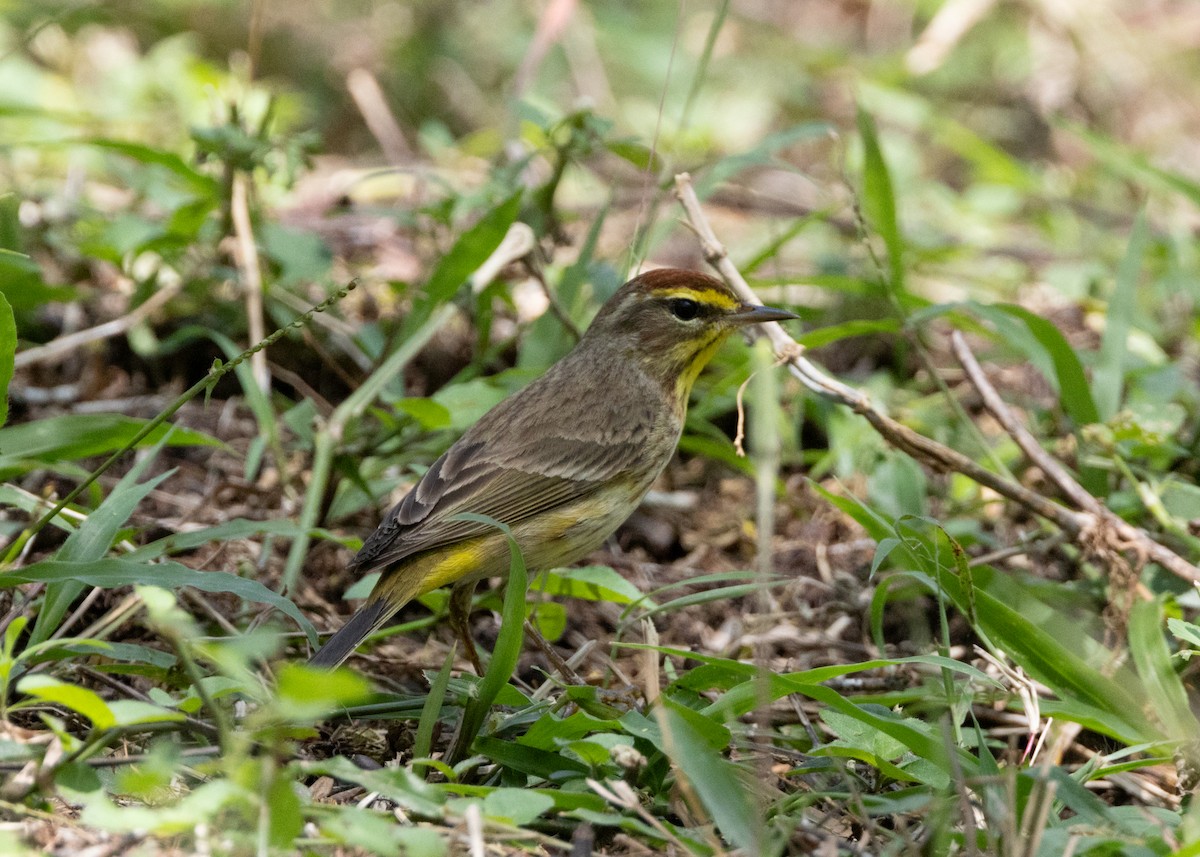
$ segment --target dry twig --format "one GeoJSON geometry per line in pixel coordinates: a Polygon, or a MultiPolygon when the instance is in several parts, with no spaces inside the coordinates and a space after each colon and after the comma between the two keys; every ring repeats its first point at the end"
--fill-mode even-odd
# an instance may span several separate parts
{"type": "Polygon", "coordinates": [[[406,164],[414,160],[414,154],[404,135],[402,130],[389,105],[387,97],[374,74],[365,68],[357,67],[348,72],[346,86],[368,129],[374,137],[389,162],[394,165],[406,164]]]}
{"type": "MultiPolygon", "coordinates": [[[[249,208],[249,179],[246,173],[238,172],[234,176],[232,189],[231,214],[234,231],[234,254],[241,283],[245,292],[250,343],[261,342],[265,337],[262,272],[259,255],[253,232],[249,208]]],[[[252,354],[250,359],[254,380],[262,391],[270,390],[271,378],[264,353],[260,351],[252,354]]]]}
{"type": "Polygon", "coordinates": [[[972,384],[980,394],[986,407],[1032,462],[1037,465],[1079,511],[1069,513],[1076,521],[1076,540],[1084,550],[1093,555],[1100,551],[1114,553],[1126,550],[1133,550],[1140,561],[1152,560],[1178,576],[1194,583],[1200,582],[1200,569],[1155,540],[1144,530],[1128,523],[1112,512],[1070,475],[1065,468],[1045,451],[1033,436],[1013,414],[989,382],[961,334],[956,331],[952,335],[952,349],[972,384]]]}
{"type": "Polygon", "coordinates": [[[182,289],[182,280],[177,280],[161,288],[140,305],[121,317],[90,328],[61,336],[42,345],[26,349],[15,355],[15,368],[19,369],[36,363],[55,362],[75,353],[86,345],[123,334],[164,305],[182,289]]]}

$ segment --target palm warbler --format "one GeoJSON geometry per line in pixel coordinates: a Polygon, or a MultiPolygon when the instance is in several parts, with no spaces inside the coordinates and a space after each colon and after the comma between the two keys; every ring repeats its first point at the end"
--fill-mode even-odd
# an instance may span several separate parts
{"type": "Polygon", "coordinates": [[[432,465],[412,490],[392,509],[349,564],[352,572],[383,571],[367,602],[311,659],[312,666],[335,667],[413,597],[450,583],[456,588],[450,616],[467,641],[464,609],[479,579],[507,574],[511,557],[506,539],[495,527],[458,517],[465,512],[486,516],[509,525],[530,572],[572,563],[595,549],[632,513],[673,454],[683,426],[690,391],[698,374],[728,335],[746,324],[797,318],[785,310],[745,304],[721,281],[691,271],[667,268],[642,274],[621,287],[599,312],[577,346],[536,381],[490,410],[432,465]]]}

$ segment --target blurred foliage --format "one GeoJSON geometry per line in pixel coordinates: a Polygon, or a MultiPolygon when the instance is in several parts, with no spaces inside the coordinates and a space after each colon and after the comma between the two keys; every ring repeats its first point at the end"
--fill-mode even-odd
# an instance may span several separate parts
{"type": "MultiPolygon", "coordinates": [[[[507,617],[485,678],[453,673],[453,653],[439,653],[416,694],[388,674],[309,673],[286,637],[350,585],[327,559],[487,409],[564,355],[600,304],[642,260],[701,267],[694,236],[676,226],[670,179],[688,169],[725,243],[769,303],[795,306],[813,357],[907,425],[1049,495],[1054,489],[977,410],[943,344],[947,330],[963,330],[1031,431],[1108,507],[1196,563],[1200,398],[1197,394],[1196,111],[1190,103],[1200,54],[1177,49],[1198,24],[1190,4],[894,2],[384,2],[39,2],[8,3],[0,24],[0,399],[0,537],[4,537],[0,715],[4,812],[33,824],[62,802],[79,809],[80,829],[207,853],[454,854],[476,822],[498,848],[564,850],[590,826],[612,854],[618,831],[646,848],[692,854],[860,853],[864,839],[880,854],[1197,854],[1200,733],[1194,689],[1200,601],[1192,587],[1134,556],[1110,562],[961,476],[929,472],[882,440],[861,416],[788,388],[784,404],[760,403],[784,457],[777,515],[790,544],[816,549],[800,517],[837,516],[837,533],[874,546],[863,561],[823,559],[827,603],[797,597],[793,567],[764,578],[730,548],[714,568],[645,593],[606,565],[554,571],[478,603],[507,617]],[[529,687],[517,664],[523,612],[553,641],[564,636],[579,607],[617,614],[614,656],[654,673],[655,704],[632,708],[605,686],[529,687]],[[136,415],[96,413],[95,401],[153,408],[253,345],[244,279],[258,264],[266,331],[302,321],[269,350],[275,383],[263,390],[248,363],[202,390],[223,408],[180,412],[169,432],[136,415]],[[687,611],[723,604],[749,627],[805,628],[839,604],[823,663],[793,640],[675,648],[687,611]],[[531,227],[537,249],[522,263],[477,276],[516,222],[531,227]],[[115,451],[117,468],[52,517],[50,506],[115,451]],[[38,347],[116,319],[121,332],[47,354],[38,347]],[[196,463],[253,499],[235,502],[193,474],[196,463]],[[311,320],[304,313],[355,276],[360,287],[311,320]],[[387,105],[374,102],[357,72],[370,73],[387,105]],[[235,413],[254,428],[225,436],[235,413]],[[355,802],[366,791],[386,813],[355,802]]],[[[730,344],[701,379],[681,446],[681,482],[757,471],[730,443],[750,352],[730,344]]],[[[424,615],[394,629],[438,640],[447,595],[429,593],[424,615]]],[[[678,535],[664,561],[687,553],[678,535]]]]}

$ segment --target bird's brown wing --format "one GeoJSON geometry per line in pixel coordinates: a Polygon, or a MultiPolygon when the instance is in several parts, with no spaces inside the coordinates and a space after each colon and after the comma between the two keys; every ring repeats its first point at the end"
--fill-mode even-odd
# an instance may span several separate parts
{"type": "Polygon", "coordinates": [[[503,465],[497,461],[488,445],[468,434],[436,461],[406,497],[387,514],[377,530],[369,537],[351,563],[352,570],[365,571],[390,567],[407,557],[495,531],[490,525],[454,518],[463,512],[487,516],[511,526],[537,515],[578,502],[602,489],[611,478],[633,465],[644,452],[644,438],[635,432],[624,438],[580,439],[557,436],[532,436],[524,443],[505,445],[503,465]]]}

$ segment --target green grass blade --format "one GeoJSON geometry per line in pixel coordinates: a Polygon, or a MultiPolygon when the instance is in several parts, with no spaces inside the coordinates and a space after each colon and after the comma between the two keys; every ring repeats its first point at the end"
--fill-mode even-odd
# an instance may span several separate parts
{"type": "Polygon", "coordinates": [[[0,427],[6,423],[8,414],[8,389],[15,370],[15,355],[17,344],[17,335],[13,310],[2,292],[0,292],[0,427]]]}
{"type": "Polygon", "coordinates": [[[523,645],[528,575],[520,549],[507,526],[486,516],[465,513],[455,517],[491,525],[501,530],[507,539],[510,551],[510,566],[503,604],[501,624],[494,652],[483,677],[476,687],[474,696],[467,701],[453,745],[447,754],[447,762],[452,765],[461,760],[468,752],[494,701],[515,671],[523,645]]]}
{"type": "Polygon", "coordinates": [[[1178,194],[1195,205],[1200,206],[1200,183],[1177,172],[1161,168],[1152,164],[1149,157],[1144,153],[1133,151],[1112,139],[1073,123],[1063,122],[1063,126],[1087,143],[1093,154],[1109,168],[1139,184],[1154,186],[1178,194]]]}
{"type": "Polygon", "coordinates": [[[228,593],[241,599],[268,605],[286,614],[316,643],[316,632],[302,612],[289,600],[278,595],[258,582],[221,571],[198,571],[178,563],[168,561],[153,564],[117,558],[106,558],[82,562],[50,560],[0,574],[0,588],[31,582],[54,583],[64,581],[74,581],[86,586],[113,588],[140,584],[176,589],[188,586],[210,593],[228,593]]]}
{"type": "Polygon", "coordinates": [[[717,39],[726,19],[730,4],[729,0],[720,0],[715,14],[707,32],[705,41],[684,105],[680,122],[681,127],[687,128],[692,112],[693,106],[707,76],[708,68],[712,58],[717,39]]]}
{"type": "Polygon", "coordinates": [[[1151,238],[1144,208],[1135,219],[1125,254],[1118,269],[1113,293],[1109,300],[1104,331],[1099,354],[1093,373],[1095,402],[1100,419],[1108,421],[1118,412],[1122,398],[1128,336],[1134,311],[1139,271],[1151,238]]]}
{"type": "Polygon", "coordinates": [[[1050,357],[1054,373],[1049,379],[1057,386],[1064,410],[1078,426],[1099,422],[1100,418],[1082,363],[1062,333],[1051,321],[1020,306],[1011,304],[996,304],[995,308],[1014,317],[1024,323],[1040,345],[1050,357]]]}
{"type": "Polygon", "coordinates": [[[1138,602],[1130,613],[1129,632],[1130,650],[1139,675],[1145,685],[1147,709],[1152,711],[1160,722],[1165,736],[1170,740],[1184,742],[1184,752],[1194,755],[1200,750],[1200,724],[1189,705],[1187,692],[1172,663],[1171,654],[1163,634],[1164,618],[1163,606],[1160,600],[1138,602]]]}
{"type": "Polygon", "coordinates": [[[777,846],[768,846],[768,833],[760,808],[752,801],[750,788],[733,763],[723,757],[704,735],[710,722],[701,715],[664,697],[661,721],[669,756],[686,778],[724,837],[747,854],[762,855],[776,853],[777,846]]]}
{"type": "MultiPolygon", "coordinates": [[[[295,537],[301,532],[297,524],[287,520],[257,520],[242,518],[236,518],[220,524],[191,531],[177,532],[145,544],[128,553],[126,557],[131,559],[150,560],[192,550],[210,543],[252,538],[265,535],[270,536],[295,537]]],[[[333,534],[327,531],[318,531],[325,539],[338,540],[333,534]]]]}
{"type": "Polygon", "coordinates": [[[861,106],[857,113],[857,123],[863,146],[864,161],[863,190],[863,206],[870,223],[879,231],[888,253],[888,289],[894,300],[905,291],[904,246],[899,223],[894,189],[889,170],[880,145],[874,120],[861,106]]]}
{"type": "MultiPolygon", "coordinates": [[[[133,440],[149,421],[112,414],[71,414],[41,419],[0,429],[0,477],[29,469],[27,462],[50,462],[71,461],[111,453],[133,440]]],[[[204,433],[189,429],[160,425],[138,443],[139,448],[162,442],[169,433],[168,446],[222,446],[220,441],[204,433]]]]}
{"type": "Polygon", "coordinates": [[[421,715],[413,746],[413,759],[429,758],[431,752],[434,727],[441,713],[442,707],[452,671],[457,648],[457,642],[450,647],[442,666],[431,685],[421,715]]]}
{"type": "Polygon", "coordinates": [[[792,691],[809,697],[840,713],[889,736],[920,758],[931,763],[939,773],[931,778],[927,771],[923,779],[932,785],[943,787],[951,781],[950,753],[955,752],[966,776],[975,777],[980,773],[980,763],[976,758],[960,748],[948,746],[941,729],[934,723],[927,723],[911,718],[905,718],[876,706],[869,708],[853,703],[831,688],[819,685],[795,683],[792,691]]]}
{"type": "MultiPolygon", "coordinates": [[[[60,561],[85,563],[101,559],[110,548],[117,533],[143,499],[175,471],[168,471],[140,484],[136,481],[157,456],[147,455],[135,464],[97,509],[93,511],[67,539],[55,556],[60,561]]],[[[81,582],[70,579],[47,584],[43,602],[29,640],[30,645],[35,645],[48,639],[59,626],[67,611],[86,585],[81,582]]],[[[159,444],[156,451],[162,448],[165,437],[159,444]]]]}
{"type": "Polygon", "coordinates": [[[898,333],[901,329],[901,323],[896,319],[871,320],[857,319],[816,329],[796,337],[796,341],[806,348],[817,348],[852,337],[888,333],[898,333]]]}
{"type": "MultiPolygon", "coordinates": [[[[459,237],[449,252],[442,256],[424,288],[424,299],[429,311],[451,299],[459,289],[471,276],[496,250],[517,218],[521,203],[521,192],[517,192],[499,204],[459,237]]],[[[425,319],[414,319],[418,323],[425,319]]]]}
{"type": "Polygon", "coordinates": [[[221,187],[217,180],[199,171],[181,156],[163,149],[126,140],[93,137],[79,142],[83,142],[95,147],[115,152],[146,165],[160,167],[174,175],[194,191],[214,201],[220,197],[221,187]]]}
{"type": "MultiPolygon", "coordinates": [[[[1033,677],[1064,698],[1078,700],[1109,715],[1112,725],[1128,741],[1153,741],[1158,735],[1143,719],[1133,719],[1141,709],[1137,678],[1124,670],[1118,679],[1107,675],[1095,661],[1104,661],[1106,650],[1091,640],[1075,620],[1014,585],[1006,585],[1002,575],[979,567],[974,574],[974,605],[980,628],[988,638],[1033,677]]],[[[940,587],[963,613],[967,611],[967,596],[959,581],[951,575],[943,575],[938,583],[926,576],[913,574],[924,579],[931,592],[940,587]]]]}
{"type": "MultiPolygon", "coordinates": [[[[718,160],[702,173],[695,177],[694,187],[699,198],[703,200],[713,193],[725,182],[747,169],[778,162],[774,153],[803,141],[828,137],[831,127],[824,123],[803,123],[768,135],[753,147],[718,160]]],[[[785,168],[791,168],[786,165],[779,164],[785,168]]]]}

